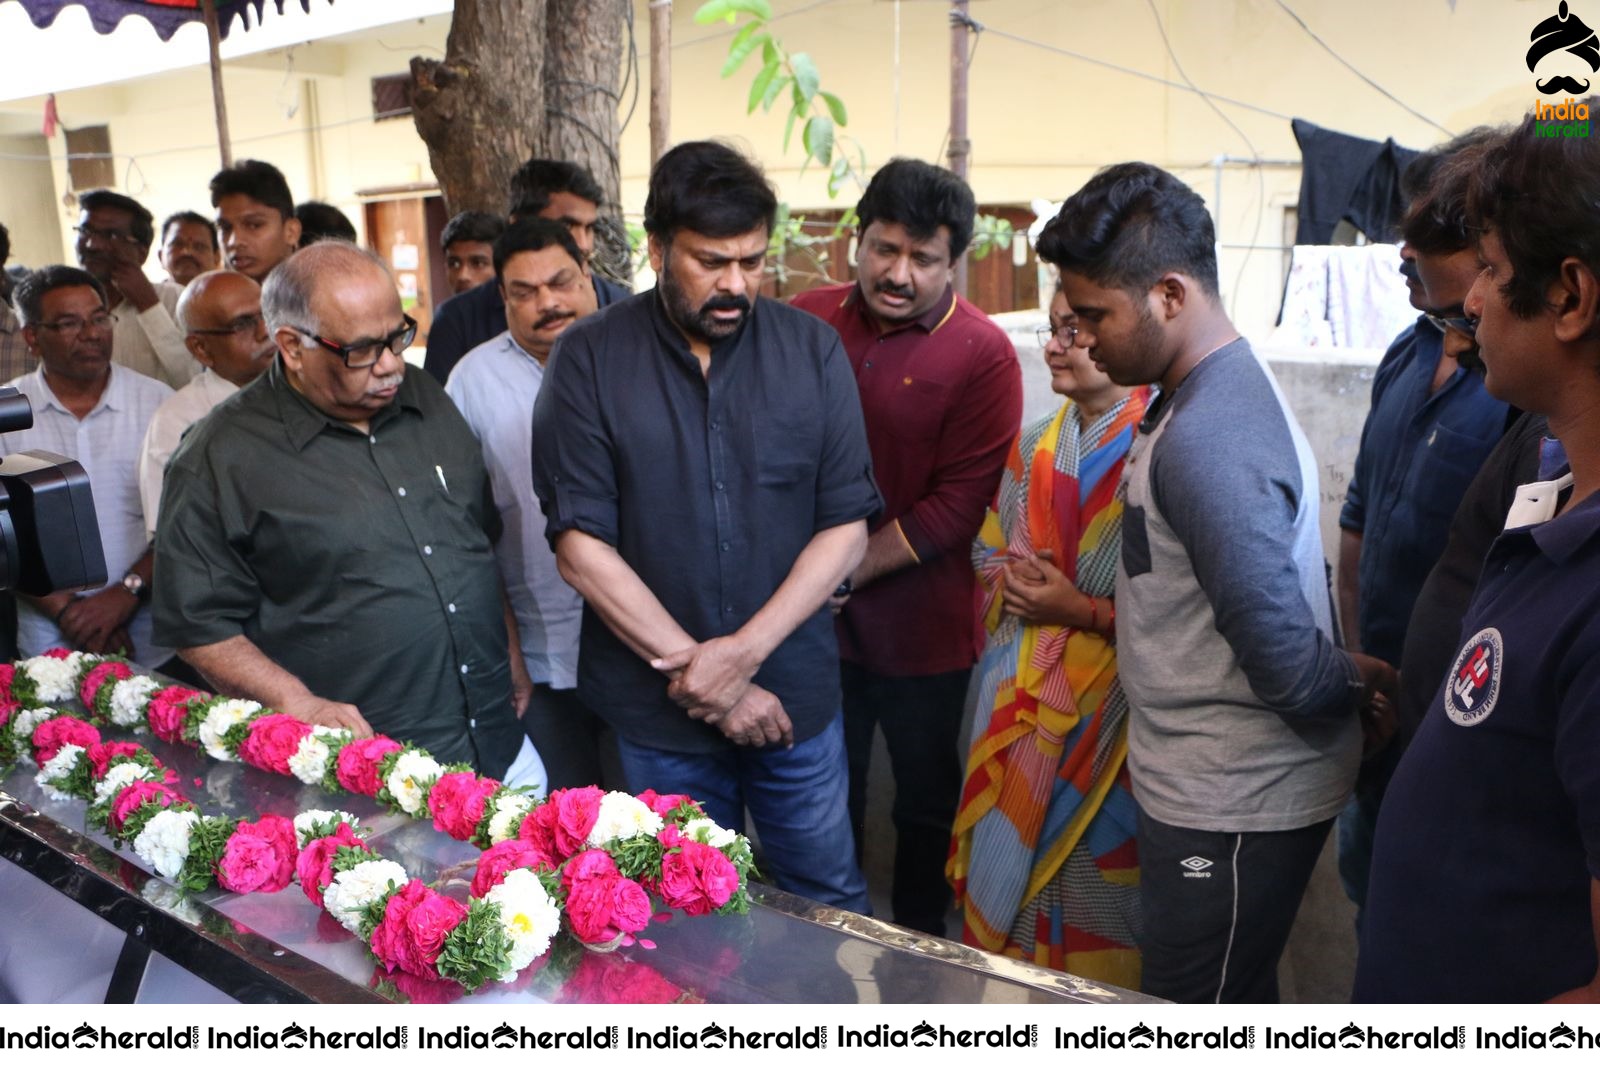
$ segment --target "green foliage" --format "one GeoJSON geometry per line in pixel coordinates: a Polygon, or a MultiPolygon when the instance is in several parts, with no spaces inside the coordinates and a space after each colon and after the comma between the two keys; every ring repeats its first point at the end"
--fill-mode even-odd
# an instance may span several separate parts
{"type": "Polygon", "coordinates": [[[975,222],[973,237],[969,247],[973,260],[981,260],[996,249],[1009,249],[1015,234],[1014,226],[1007,220],[996,216],[979,214],[975,222]]]}
{"type": "Polygon", "coordinates": [[[204,891],[212,886],[215,880],[215,870],[239,821],[231,818],[202,816],[190,830],[190,851],[176,881],[182,888],[194,892],[204,891]]]}
{"type": "Polygon", "coordinates": [[[453,979],[471,991],[499,977],[508,965],[511,947],[500,920],[500,910],[497,904],[475,899],[468,906],[467,916],[447,934],[435,966],[442,978],[453,979]]]}

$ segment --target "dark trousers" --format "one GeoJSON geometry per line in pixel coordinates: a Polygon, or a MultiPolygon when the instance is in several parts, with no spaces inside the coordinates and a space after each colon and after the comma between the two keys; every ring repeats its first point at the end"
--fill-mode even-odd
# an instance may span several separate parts
{"type": "Polygon", "coordinates": [[[1145,932],[1142,941],[1142,992],[1181,1003],[1273,1003],[1278,1001],[1277,968],[1305,890],[1333,820],[1289,831],[1226,833],[1174,827],[1139,812],[1138,843],[1145,932]]]}
{"type": "Polygon", "coordinates": [[[891,817],[897,835],[891,901],[894,923],[942,937],[953,897],[944,870],[963,781],[959,734],[970,671],[907,677],[882,676],[846,662],[841,666],[846,744],[849,767],[849,805],[858,862],[864,853],[867,779],[875,727],[882,727],[890,759],[895,791],[891,817]]]}
{"type": "Polygon", "coordinates": [[[546,769],[550,790],[594,785],[621,788],[614,739],[601,719],[580,700],[575,689],[552,689],[548,684],[536,684],[522,723],[524,732],[538,751],[546,769]]]}

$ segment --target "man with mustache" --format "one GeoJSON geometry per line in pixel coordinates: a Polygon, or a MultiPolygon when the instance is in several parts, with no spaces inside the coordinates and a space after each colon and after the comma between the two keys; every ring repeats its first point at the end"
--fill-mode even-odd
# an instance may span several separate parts
{"type": "Polygon", "coordinates": [[[219,255],[216,228],[212,221],[193,211],[181,211],[169,216],[161,225],[162,240],[158,255],[159,261],[173,283],[179,286],[187,286],[198,275],[217,268],[219,255]]]}
{"type": "Polygon", "coordinates": [[[863,851],[867,775],[876,729],[882,728],[896,781],[893,921],[943,937],[952,895],[944,871],[963,778],[959,733],[974,650],[972,631],[973,573],[969,552],[999,480],[1022,410],[1021,372],[1013,347],[1003,331],[951,288],[952,268],[969,244],[977,207],[967,183],[942,168],[913,159],[894,159],[875,174],[858,205],[857,282],[810,290],[791,302],[828,322],[841,336],[859,387],[875,475],[885,503],[837,619],[850,773],[850,805],[858,859],[863,851]]]}
{"type": "Polygon", "coordinates": [[[66,266],[49,266],[28,276],[15,291],[25,338],[41,363],[37,370],[8,382],[31,401],[33,427],[0,436],[0,452],[43,449],[78,460],[89,476],[109,584],[88,593],[62,592],[39,598],[18,596],[18,643],[21,654],[30,657],[58,644],[95,653],[123,653],[150,667],[159,667],[171,656],[170,648],[158,648],[152,640],[151,613],[143,609],[149,594],[152,560],[139,500],[137,469],[140,444],[156,409],[172,392],[166,385],[114,363],[113,329],[104,288],[91,273],[66,266]]]}
{"type": "Polygon", "coordinates": [[[373,254],[341,241],[323,241],[300,251],[273,270],[261,292],[261,308],[278,354],[268,369],[191,428],[168,463],[156,534],[157,584],[154,601],[157,632],[220,691],[246,697],[316,725],[347,728],[364,737],[375,731],[427,748],[441,763],[466,762],[488,776],[542,786],[542,767],[516,721],[502,585],[490,549],[499,526],[479,445],[442,388],[425,374],[407,374],[402,354],[417,334],[385,265],[373,254]]]}
{"type": "Polygon", "coordinates": [[[115,362],[178,389],[201,369],[188,351],[172,317],[181,287],[169,281],[151,282],[143,270],[154,236],[152,214],[134,199],[102,188],[79,196],[80,215],[75,246],[79,264],[99,281],[108,296],[112,318],[112,351],[115,362]]]}
{"type": "Polygon", "coordinates": [[[495,550],[515,618],[522,652],[513,655],[513,669],[525,667],[533,693],[521,723],[549,769],[551,789],[590,785],[601,782],[600,741],[602,723],[575,695],[582,599],[559,575],[530,478],[531,418],[554,343],[573,322],[596,311],[596,304],[586,260],[567,228],[554,221],[534,218],[515,222],[493,245],[493,266],[505,304],[506,332],[472,350],[453,369],[446,388],[481,443],[504,530],[495,550]]]}
{"type": "Polygon", "coordinates": [[[659,285],[568,327],[555,347],[533,415],[533,477],[561,573],[585,598],[578,695],[614,728],[629,789],[691,794],[723,826],[742,829],[748,809],[765,848],[764,868],[781,888],[859,912],[868,907],[864,880],[852,852],[836,644],[825,602],[866,550],[866,521],[880,510],[854,382],[837,334],[815,318],[759,296],[777,198],[758,167],[724,143],[690,141],[667,152],[652,171],[643,220],[659,285]]]}
{"type": "Polygon", "coordinates": [[[145,437],[139,467],[140,491],[149,538],[154,539],[165,467],[184,433],[217,405],[264,372],[276,352],[261,315],[260,287],[245,275],[229,271],[214,271],[199,276],[186,287],[177,305],[177,319],[191,353],[204,366],[200,374],[162,403],[155,413],[145,437]]]}

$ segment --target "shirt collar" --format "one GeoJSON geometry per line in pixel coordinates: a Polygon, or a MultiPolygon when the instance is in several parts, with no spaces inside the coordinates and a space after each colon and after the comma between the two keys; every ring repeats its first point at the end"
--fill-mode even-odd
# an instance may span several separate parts
{"type": "Polygon", "coordinates": [[[0,300],[0,333],[12,334],[20,332],[21,328],[20,319],[11,306],[3,300],[0,300]]]}
{"type": "MultiPolygon", "coordinates": [[[[898,324],[886,332],[884,336],[914,327],[920,328],[926,334],[934,334],[954,313],[958,301],[952,285],[947,284],[945,291],[925,313],[910,322],[898,324]]],[[[854,306],[876,333],[877,328],[865,300],[860,297],[860,284],[859,280],[849,290],[840,306],[854,306]]]]}
{"type": "Polygon", "coordinates": [[[1526,535],[1555,565],[1563,564],[1600,531],[1600,494],[1593,495],[1558,515],[1562,494],[1572,489],[1573,477],[1570,470],[1565,470],[1556,477],[1519,486],[1504,526],[1508,535],[1526,535]]]}
{"type": "MultiPolygon", "coordinates": [[[[84,416],[85,420],[103,410],[120,411],[125,409],[125,392],[122,387],[123,379],[118,366],[113,362],[108,368],[108,376],[106,384],[96,405],[84,416]]],[[[56,396],[45,375],[45,369],[42,362],[33,373],[37,376],[40,392],[43,399],[42,407],[52,408],[75,419],[77,418],[56,396]]]]}
{"type": "MultiPolygon", "coordinates": [[[[290,384],[282,368],[282,358],[279,354],[263,376],[265,386],[275,395],[280,416],[290,443],[297,451],[301,451],[325,429],[357,433],[355,428],[322,412],[290,384]]],[[[421,409],[416,397],[413,374],[426,372],[409,364],[395,400],[371,419],[370,426],[374,432],[397,415],[397,409],[406,408],[420,415],[421,409]]]]}

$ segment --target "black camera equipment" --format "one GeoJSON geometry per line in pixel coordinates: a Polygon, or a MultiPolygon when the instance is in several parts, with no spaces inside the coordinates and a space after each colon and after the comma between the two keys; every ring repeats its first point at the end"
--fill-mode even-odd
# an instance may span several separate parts
{"type": "MultiPolygon", "coordinates": [[[[105,585],[107,574],[88,477],[82,466],[73,459],[40,450],[29,450],[0,458],[0,590],[15,590],[35,597],[55,592],[94,588],[105,585]]],[[[29,400],[14,387],[0,387],[0,434],[31,428],[34,418],[29,400]]]]}

